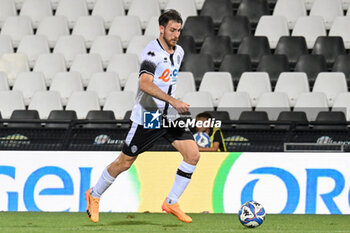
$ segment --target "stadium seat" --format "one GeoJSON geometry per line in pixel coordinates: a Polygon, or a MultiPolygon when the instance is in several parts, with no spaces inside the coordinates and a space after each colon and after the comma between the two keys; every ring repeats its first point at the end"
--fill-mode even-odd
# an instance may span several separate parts
{"type": "Polygon", "coordinates": [[[340,93],[336,98],[333,105],[332,110],[333,111],[341,111],[345,113],[347,121],[350,121],[350,93],[348,92],[344,93],[340,93]]]}
{"type": "Polygon", "coordinates": [[[347,80],[348,86],[350,85],[350,65],[349,67],[350,61],[350,55],[338,55],[336,59],[333,66],[332,71],[335,72],[340,72],[344,73],[345,76],[347,80]]]}
{"type": "Polygon", "coordinates": [[[207,54],[189,54],[187,55],[186,55],[183,61],[180,71],[187,71],[192,72],[193,75],[195,80],[196,86],[198,88],[201,81],[204,74],[205,73],[209,71],[214,71],[214,63],[212,58],[211,55],[207,54]]]}
{"type": "Polygon", "coordinates": [[[200,15],[203,16],[209,16],[213,19],[214,25],[219,26],[225,16],[231,16],[233,15],[232,4],[230,0],[205,0],[200,15]]]}
{"type": "Polygon", "coordinates": [[[177,44],[181,46],[186,54],[192,53],[196,53],[196,45],[194,40],[192,36],[186,35],[181,35],[179,38],[178,42],[177,44]]]}
{"type": "Polygon", "coordinates": [[[158,20],[159,16],[154,16],[150,18],[146,26],[144,35],[149,36],[154,36],[152,37],[156,38],[158,37],[160,33],[159,28],[159,24],[158,20]]]}
{"type": "Polygon", "coordinates": [[[208,36],[210,37],[206,37],[201,48],[200,53],[203,54],[208,54],[212,56],[214,63],[216,66],[220,66],[224,56],[227,54],[232,54],[233,50],[230,38],[227,36],[208,36]]]}
{"type": "Polygon", "coordinates": [[[96,38],[96,39],[91,46],[90,50],[90,54],[99,54],[102,60],[102,64],[105,69],[107,66],[114,54],[122,54],[123,50],[120,38],[118,36],[112,35],[108,35],[106,36],[100,36],[96,38]]]}
{"type": "Polygon", "coordinates": [[[312,49],[314,45],[317,38],[317,37],[322,36],[326,36],[326,30],[323,19],[321,16],[301,16],[303,17],[299,17],[296,23],[292,33],[292,36],[301,36],[305,37],[308,49],[312,49]]]}
{"type": "Polygon", "coordinates": [[[30,68],[33,68],[38,58],[41,54],[46,54],[50,53],[49,45],[48,41],[46,37],[41,35],[26,35],[28,36],[24,36],[18,46],[17,52],[20,53],[26,54],[28,59],[28,63],[30,68]]]}
{"type": "MultiPolygon", "coordinates": [[[[113,111],[104,111],[96,110],[92,110],[88,112],[86,118],[87,120],[96,121],[101,121],[101,122],[105,121],[116,120],[113,111]]],[[[116,128],[116,124],[114,123],[88,123],[83,126],[85,128],[105,129],[103,128],[112,129],[116,128]]]]}
{"type": "Polygon", "coordinates": [[[131,39],[126,51],[127,54],[135,54],[139,57],[141,57],[142,52],[149,43],[150,42],[156,38],[153,36],[144,36],[140,35],[142,36],[135,36],[131,39]]]}
{"type": "Polygon", "coordinates": [[[72,35],[79,35],[83,37],[85,41],[86,48],[90,48],[93,42],[98,36],[102,36],[106,34],[104,26],[104,23],[102,18],[98,16],[82,16],[77,19],[77,20],[72,32],[72,35]]]}
{"type": "Polygon", "coordinates": [[[15,2],[12,0],[3,0],[1,1],[0,2],[0,28],[2,28],[3,24],[7,17],[12,16],[16,16],[17,14],[16,8],[15,6],[15,2]]]}
{"type": "Polygon", "coordinates": [[[288,60],[286,55],[263,55],[261,59],[257,68],[257,71],[262,72],[267,72],[269,75],[272,86],[274,87],[279,76],[281,72],[287,72],[289,71],[289,67],[288,60]]]}
{"type": "Polygon", "coordinates": [[[119,16],[124,16],[125,14],[124,8],[122,0],[97,0],[95,5],[92,11],[92,15],[95,16],[99,16],[103,18],[105,27],[107,29],[109,29],[111,25],[114,18],[114,17],[119,16]]]}
{"type": "Polygon", "coordinates": [[[123,0],[123,5],[125,10],[128,10],[131,4],[132,0],[123,0]]]}
{"type": "Polygon", "coordinates": [[[189,104],[190,105],[189,112],[191,113],[191,117],[195,119],[196,115],[202,112],[208,111],[212,111],[214,110],[214,106],[212,100],[212,98],[209,92],[189,92],[184,96],[183,100],[184,102],[189,104]]]}
{"type": "Polygon", "coordinates": [[[23,16],[27,16],[31,18],[32,24],[34,28],[37,28],[44,17],[53,15],[52,12],[51,4],[50,0],[25,0],[21,8],[20,15],[23,16]]]}
{"type": "Polygon", "coordinates": [[[54,48],[55,45],[60,36],[65,36],[69,35],[68,20],[63,16],[50,16],[43,18],[37,29],[36,35],[42,35],[46,36],[49,42],[49,44],[50,48],[54,48]]]}
{"type": "Polygon", "coordinates": [[[177,80],[175,93],[175,97],[180,100],[182,100],[185,94],[189,92],[195,92],[196,90],[196,88],[193,74],[190,72],[179,72],[178,75],[177,80]]]}
{"type": "Polygon", "coordinates": [[[13,53],[14,51],[12,44],[12,41],[10,36],[6,35],[0,35],[0,58],[3,54],[8,53],[13,53]]]}
{"type": "Polygon", "coordinates": [[[344,112],[339,111],[338,113],[337,111],[331,112],[326,111],[322,111],[320,112],[319,112],[316,118],[315,123],[317,123],[313,125],[313,129],[322,130],[346,130],[348,129],[346,119],[344,112]],[[321,124],[316,124],[318,123],[320,123],[321,124]]]}
{"type": "Polygon", "coordinates": [[[51,4],[53,10],[56,10],[59,2],[61,0],[50,0],[51,4]]]}
{"type": "Polygon", "coordinates": [[[73,0],[75,1],[67,0],[60,0],[56,10],[56,16],[63,16],[67,17],[68,21],[68,24],[69,28],[73,28],[77,20],[80,16],[86,16],[88,15],[88,11],[87,4],[86,0],[73,0]]]}
{"type": "Polygon", "coordinates": [[[37,110],[41,119],[47,119],[51,111],[56,110],[63,110],[63,106],[62,105],[60,96],[58,92],[54,91],[38,91],[33,95],[30,103],[28,107],[29,110],[37,110]]]}
{"type": "Polygon", "coordinates": [[[168,2],[165,8],[166,9],[174,9],[178,11],[180,13],[184,23],[185,23],[188,17],[191,16],[197,16],[197,11],[194,0],[168,0],[168,2]]]}
{"type": "Polygon", "coordinates": [[[67,104],[69,98],[73,92],[79,91],[83,91],[83,87],[80,73],[76,72],[59,72],[58,74],[57,72],[53,79],[50,87],[50,91],[58,91],[61,97],[61,101],[64,106],[67,104]]]}
{"type": "Polygon", "coordinates": [[[97,0],[86,0],[87,2],[87,6],[88,10],[92,10],[93,9],[95,5],[97,0]]]}
{"type": "Polygon", "coordinates": [[[276,83],[275,88],[275,92],[283,92],[287,94],[289,98],[289,102],[291,107],[294,107],[296,102],[298,98],[301,93],[306,93],[310,92],[310,89],[308,79],[306,73],[300,72],[285,72],[281,73],[276,83]]]}
{"type": "Polygon", "coordinates": [[[17,48],[19,43],[22,39],[24,36],[33,34],[33,30],[31,22],[31,19],[27,16],[8,16],[2,26],[1,31],[1,35],[6,35],[10,36],[12,41],[12,45],[16,48],[17,48]]]}
{"type": "MultiPolygon", "coordinates": [[[[166,5],[168,2],[168,0],[158,0],[160,9],[163,10],[165,9],[166,5]]],[[[194,0],[197,1],[204,1],[202,0],[194,0]]]]}
{"type": "Polygon", "coordinates": [[[251,24],[257,24],[261,16],[270,14],[268,6],[267,0],[242,0],[239,6],[237,11],[237,15],[240,15],[247,16],[251,24]]]}
{"type": "Polygon", "coordinates": [[[270,129],[270,126],[268,122],[269,121],[267,113],[263,111],[243,111],[240,116],[239,118],[240,124],[238,124],[236,125],[236,129],[245,130],[249,129],[254,130],[265,130],[270,129]],[[253,124],[257,122],[261,122],[258,124],[253,124]]]}
{"type": "Polygon", "coordinates": [[[298,72],[305,72],[307,75],[309,82],[310,86],[313,86],[315,80],[319,72],[327,72],[327,66],[326,61],[323,55],[319,55],[311,54],[309,55],[301,55],[298,60],[295,67],[295,71],[298,72]]]}
{"type": "Polygon", "coordinates": [[[306,41],[304,37],[298,36],[281,36],[276,46],[275,50],[275,54],[283,54],[287,56],[289,63],[292,67],[294,67],[299,57],[304,54],[308,54],[308,51],[306,41]]]}
{"type": "Polygon", "coordinates": [[[259,99],[262,94],[267,92],[271,92],[271,85],[268,73],[264,72],[244,72],[241,77],[238,83],[237,90],[235,91],[240,92],[246,92],[249,94],[252,106],[255,107],[259,99]]]}
{"type": "Polygon", "coordinates": [[[251,37],[244,37],[238,48],[238,54],[246,54],[250,56],[251,61],[253,65],[257,65],[263,55],[267,55],[271,54],[269,43],[267,37],[255,37],[249,36],[251,37]]]}
{"type": "Polygon", "coordinates": [[[203,43],[206,37],[215,35],[214,34],[214,24],[210,16],[192,16],[188,18],[184,24],[181,34],[182,36],[189,35],[187,36],[192,36],[195,42],[198,47],[203,43]]]}
{"type": "Polygon", "coordinates": [[[223,94],[223,96],[220,101],[217,110],[220,111],[225,111],[229,113],[231,121],[232,120],[238,120],[239,117],[242,111],[251,111],[252,109],[249,94],[245,92],[227,92],[223,94]]]}
{"type": "Polygon", "coordinates": [[[115,72],[119,75],[120,83],[121,87],[124,87],[130,73],[135,72],[139,72],[140,66],[138,56],[134,54],[115,54],[111,59],[109,64],[107,68],[107,71],[111,72],[115,72]]]}
{"type": "Polygon", "coordinates": [[[321,72],[323,73],[319,73],[315,81],[313,88],[313,92],[321,92],[326,94],[329,106],[332,107],[335,100],[338,94],[347,92],[348,88],[345,76],[343,73],[339,72],[321,72]]]}
{"type": "Polygon", "coordinates": [[[47,86],[50,86],[53,78],[55,74],[59,72],[63,72],[67,71],[66,65],[65,62],[64,57],[62,54],[58,53],[53,53],[49,54],[40,54],[34,66],[33,71],[36,72],[41,72],[44,74],[45,80],[47,86]]]}
{"type": "Polygon", "coordinates": [[[321,36],[319,37],[318,37],[315,43],[312,53],[314,54],[323,55],[325,58],[327,63],[333,65],[337,56],[346,54],[346,52],[344,44],[342,38],[338,36],[321,36]]]}
{"type": "Polygon", "coordinates": [[[219,71],[223,72],[224,71],[229,72],[231,75],[234,86],[237,86],[239,80],[243,72],[247,72],[252,71],[252,66],[249,55],[243,54],[226,54],[224,57],[219,69],[219,71]]]}
{"type": "Polygon", "coordinates": [[[125,84],[124,91],[128,91],[134,93],[134,96],[136,96],[139,85],[139,73],[137,72],[133,72],[129,74],[128,79],[127,79],[125,84]]]}
{"type": "Polygon", "coordinates": [[[46,87],[44,75],[42,72],[21,72],[17,74],[17,77],[13,87],[13,90],[22,92],[22,93],[24,100],[25,105],[29,105],[31,101],[32,96],[38,91],[42,91],[46,90],[46,87]]]}
{"type": "Polygon", "coordinates": [[[284,124],[276,124],[274,128],[277,129],[282,130],[280,129],[289,130],[294,123],[295,129],[303,130],[308,129],[309,130],[307,117],[305,112],[301,111],[293,111],[295,112],[287,111],[281,111],[277,119],[278,122],[284,124]]]}
{"type": "Polygon", "coordinates": [[[331,27],[329,32],[329,36],[338,36],[342,38],[346,49],[350,49],[350,31],[348,30],[350,27],[350,17],[346,17],[337,17],[334,21],[333,25],[331,27]]]}
{"type": "Polygon", "coordinates": [[[311,10],[311,8],[315,0],[305,0],[305,7],[307,10],[311,10]]]}
{"type": "Polygon", "coordinates": [[[74,59],[71,66],[70,70],[71,72],[73,71],[78,72],[81,74],[83,85],[85,88],[87,86],[90,80],[91,75],[94,73],[103,71],[102,61],[100,56],[97,54],[92,54],[77,54],[74,59]]]}
{"type": "Polygon", "coordinates": [[[0,91],[0,110],[3,119],[9,119],[11,115],[14,110],[23,109],[24,111],[25,107],[25,106],[22,94],[21,92],[12,90],[13,91],[0,91]]]}
{"type": "Polygon", "coordinates": [[[10,90],[8,81],[7,74],[4,72],[0,72],[0,91],[6,91],[10,90]]]}
{"type": "Polygon", "coordinates": [[[206,111],[206,113],[208,113],[211,117],[215,119],[215,120],[226,121],[230,120],[230,117],[228,112],[226,111],[206,111]]]}
{"type": "Polygon", "coordinates": [[[134,93],[127,91],[115,91],[108,94],[105,104],[103,108],[104,111],[109,110],[113,111],[116,119],[123,119],[126,112],[132,110],[132,109],[134,105],[135,97],[134,93]]]}
{"type": "Polygon", "coordinates": [[[159,17],[160,13],[160,9],[158,0],[133,0],[129,8],[128,12],[128,16],[135,16],[139,17],[141,24],[142,29],[145,29],[151,17],[155,16],[159,17]]]}
{"type": "MultiPolygon", "coordinates": [[[[10,119],[13,120],[40,120],[39,114],[38,111],[34,110],[14,110],[11,115],[10,119]]],[[[37,122],[10,122],[7,127],[10,128],[39,128],[41,127],[41,123],[37,122]]]]}
{"type": "Polygon", "coordinates": [[[206,72],[203,77],[203,78],[199,87],[199,92],[209,92],[212,98],[212,100],[214,107],[217,107],[219,103],[225,92],[233,92],[234,88],[231,76],[232,75],[228,72],[206,72]]]}
{"type": "Polygon", "coordinates": [[[251,34],[251,27],[247,16],[225,16],[222,21],[219,28],[218,35],[221,36],[229,36],[234,47],[238,47],[238,46],[242,39],[246,36],[250,36],[251,34]]]}
{"type": "MultiPolygon", "coordinates": [[[[342,0],[342,6],[343,10],[349,9],[350,3],[350,1],[348,0],[342,0]]],[[[348,14],[349,14],[348,10],[347,13],[348,14]]]]}
{"type": "Polygon", "coordinates": [[[66,108],[66,110],[72,110],[76,111],[78,119],[85,119],[87,115],[87,113],[91,110],[100,110],[100,107],[98,99],[97,93],[93,91],[75,91],[77,92],[73,92],[69,98],[66,108]]]}
{"type": "Polygon", "coordinates": [[[277,120],[279,114],[283,111],[290,111],[289,99],[287,94],[283,92],[272,92],[270,93],[265,93],[261,95],[255,109],[257,111],[265,111],[268,115],[269,120],[277,120]]]}
{"type": "Polygon", "coordinates": [[[30,70],[29,67],[27,56],[25,54],[17,53],[16,54],[12,53],[4,53],[0,59],[0,71],[4,72],[7,74],[10,87],[11,86],[13,86],[14,82],[16,79],[17,74],[20,72],[25,72],[30,70]]]}
{"type": "Polygon", "coordinates": [[[136,16],[116,16],[113,21],[109,30],[108,34],[111,35],[115,35],[120,37],[122,44],[122,45],[125,50],[128,46],[130,41],[134,36],[138,36],[142,35],[141,26],[139,18],[136,16]]]}
{"type": "Polygon", "coordinates": [[[275,6],[273,13],[273,15],[278,16],[285,16],[287,20],[289,29],[293,29],[298,18],[302,16],[306,16],[308,14],[307,13],[304,0],[278,0],[275,6]]]}
{"type": "Polygon", "coordinates": [[[56,44],[53,51],[55,53],[62,53],[64,56],[66,62],[66,66],[69,67],[71,66],[74,59],[76,55],[86,53],[86,48],[85,44],[84,39],[82,36],[76,35],[70,35],[66,36],[61,36],[56,43],[56,44]]]}
{"type": "Polygon", "coordinates": [[[330,29],[330,28],[333,23],[334,19],[338,16],[343,16],[342,1],[343,0],[315,0],[310,11],[310,16],[320,16],[323,18],[325,25],[326,29],[330,29]]]}
{"type": "Polygon", "coordinates": [[[294,110],[295,111],[303,111],[307,114],[308,121],[314,121],[316,118],[317,114],[321,111],[329,111],[327,97],[324,93],[318,92],[313,92],[309,93],[301,93],[295,105],[294,110]]]}
{"type": "Polygon", "coordinates": [[[14,0],[15,5],[17,10],[20,10],[23,4],[24,0],[14,0]]]}
{"type": "Polygon", "coordinates": [[[94,91],[98,94],[99,100],[100,105],[103,106],[109,93],[115,91],[121,91],[120,83],[118,75],[114,72],[98,72],[91,75],[90,81],[87,87],[87,91],[94,91]]]}
{"type": "Polygon", "coordinates": [[[75,111],[71,110],[52,110],[49,115],[48,120],[57,121],[62,121],[62,123],[46,123],[45,127],[48,128],[64,128],[62,129],[68,128],[70,124],[70,121],[74,120],[77,120],[77,115],[75,111]],[[64,121],[69,121],[69,122],[65,123],[64,121]]]}
{"type": "Polygon", "coordinates": [[[284,16],[262,16],[259,21],[255,32],[255,36],[265,36],[268,38],[269,42],[270,48],[275,49],[278,41],[279,41],[280,37],[285,36],[289,36],[289,32],[287,20],[284,16]]]}

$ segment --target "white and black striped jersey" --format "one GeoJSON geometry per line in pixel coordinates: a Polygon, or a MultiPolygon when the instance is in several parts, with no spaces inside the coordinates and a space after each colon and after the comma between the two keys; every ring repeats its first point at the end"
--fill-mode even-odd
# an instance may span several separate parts
{"type": "MultiPolygon", "coordinates": [[[[153,76],[153,83],[159,87],[164,92],[174,97],[179,69],[184,55],[184,50],[178,45],[176,45],[174,53],[170,54],[164,50],[159,40],[157,39],[150,42],[143,51],[140,60],[140,67],[139,78],[143,73],[147,73],[153,76]]],[[[170,105],[164,101],[153,97],[142,91],[138,88],[135,101],[135,104],[132,110],[131,119],[134,122],[138,124],[143,124],[143,111],[154,111],[158,109],[163,113],[163,116],[166,115],[168,120],[175,120],[178,116],[177,111],[170,105]]]]}

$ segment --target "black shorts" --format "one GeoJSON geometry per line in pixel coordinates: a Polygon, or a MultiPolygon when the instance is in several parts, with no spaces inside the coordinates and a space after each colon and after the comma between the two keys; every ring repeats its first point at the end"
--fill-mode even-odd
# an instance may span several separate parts
{"type": "Polygon", "coordinates": [[[193,135],[191,131],[185,128],[175,127],[177,128],[165,128],[161,127],[160,129],[144,129],[143,125],[139,125],[133,122],[126,138],[124,144],[122,151],[125,154],[129,156],[136,156],[152,147],[152,146],[159,138],[163,137],[171,143],[176,140],[194,140],[193,135]]]}

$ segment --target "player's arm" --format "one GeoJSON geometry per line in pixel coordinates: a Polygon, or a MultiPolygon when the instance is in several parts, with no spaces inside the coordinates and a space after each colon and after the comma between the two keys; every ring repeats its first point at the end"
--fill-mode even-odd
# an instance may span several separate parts
{"type": "Polygon", "coordinates": [[[153,76],[147,73],[142,73],[139,80],[140,84],[140,90],[154,97],[164,101],[168,103],[174,107],[179,113],[183,113],[188,111],[190,105],[186,103],[176,99],[169,95],[163,92],[158,86],[153,83],[153,76]]]}

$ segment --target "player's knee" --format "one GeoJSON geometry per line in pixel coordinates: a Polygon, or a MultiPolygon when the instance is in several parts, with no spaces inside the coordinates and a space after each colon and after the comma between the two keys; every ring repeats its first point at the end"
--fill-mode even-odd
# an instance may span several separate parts
{"type": "Polygon", "coordinates": [[[200,154],[197,150],[197,152],[193,152],[189,155],[189,159],[191,162],[191,164],[197,164],[200,158],[200,154]]]}

